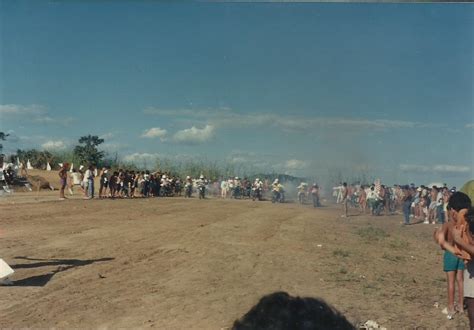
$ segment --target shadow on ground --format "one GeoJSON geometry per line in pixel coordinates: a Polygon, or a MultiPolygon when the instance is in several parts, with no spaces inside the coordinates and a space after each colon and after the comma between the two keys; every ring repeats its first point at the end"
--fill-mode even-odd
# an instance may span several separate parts
{"type": "Polygon", "coordinates": [[[114,258],[105,258],[85,260],[73,259],[40,259],[25,257],[15,257],[15,259],[19,259],[31,261],[38,261],[33,263],[24,263],[12,265],[11,266],[14,270],[21,269],[27,269],[43,267],[50,266],[58,266],[56,270],[47,273],[42,275],[38,275],[14,281],[13,282],[12,286],[34,286],[41,287],[47,284],[53,277],[56,274],[73,268],[85,266],[98,262],[104,262],[114,260],[114,258]]]}

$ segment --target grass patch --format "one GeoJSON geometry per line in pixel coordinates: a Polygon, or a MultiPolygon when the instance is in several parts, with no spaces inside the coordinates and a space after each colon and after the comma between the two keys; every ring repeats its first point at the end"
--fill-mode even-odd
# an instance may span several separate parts
{"type": "Polygon", "coordinates": [[[382,257],[382,258],[390,261],[397,262],[405,260],[405,258],[401,256],[395,255],[397,256],[390,255],[386,253],[384,253],[382,257]]]}
{"type": "Polygon", "coordinates": [[[362,290],[363,294],[365,295],[369,294],[373,294],[374,290],[378,291],[378,287],[376,285],[369,283],[367,283],[363,285],[362,290]]]}
{"type": "Polygon", "coordinates": [[[389,237],[389,234],[384,231],[384,230],[370,226],[368,227],[358,229],[356,233],[363,239],[369,242],[376,241],[389,237]]]}
{"type": "Polygon", "coordinates": [[[389,246],[394,249],[406,249],[408,246],[410,244],[406,241],[399,238],[395,238],[389,242],[389,246]]]}
{"type": "Polygon", "coordinates": [[[343,267],[339,269],[339,273],[342,274],[347,274],[348,273],[347,269],[346,269],[343,267]]]}
{"type": "Polygon", "coordinates": [[[349,252],[341,249],[336,249],[338,250],[333,251],[333,255],[336,256],[344,257],[348,257],[350,254],[349,252]]]}

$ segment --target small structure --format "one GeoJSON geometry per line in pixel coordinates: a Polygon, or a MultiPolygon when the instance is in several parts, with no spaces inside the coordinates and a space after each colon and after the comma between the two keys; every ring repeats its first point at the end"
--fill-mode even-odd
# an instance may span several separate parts
{"type": "Polygon", "coordinates": [[[0,258],[0,285],[10,285],[13,283],[9,280],[9,276],[11,276],[14,272],[14,271],[4,260],[0,258]]]}

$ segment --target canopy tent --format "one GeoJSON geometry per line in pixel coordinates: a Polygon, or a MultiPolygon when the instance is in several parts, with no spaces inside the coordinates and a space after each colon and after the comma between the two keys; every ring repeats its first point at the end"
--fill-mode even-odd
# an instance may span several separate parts
{"type": "Polygon", "coordinates": [[[474,180],[470,180],[464,184],[460,190],[462,192],[466,194],[470,197],[471,201],[471,205],[473,205],[474,207],[474,180]]]}

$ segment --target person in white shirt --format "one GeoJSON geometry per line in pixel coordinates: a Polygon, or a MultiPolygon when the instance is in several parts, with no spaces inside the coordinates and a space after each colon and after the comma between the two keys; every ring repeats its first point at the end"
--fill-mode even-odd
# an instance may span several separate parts
{"type": "Polygon", "coordinates": [[[71,185],[70,183],[71,196],[74,192],[74,187],[79,186],[83,191],[81,184],[81,183],[83,179],[82,173],[79,172],[75,169],[74,168],[71,174],[70,172],[70,179],[71,185]]]}
{"type": "Polygon", "coordinates": [[[94,166],[92,165],[90,165],[86,171],[84,175],[83,183],[85,181],[87,181],[87,190],[86,188],[87,193],[86,197],[87,199],[91,199],[94,198],[94,166]]]}
{"type": "Polygon", "coordinates": [[[221,187],[221,198],[227,198],[229,187],[228,181],[224,179],[221,182],[220,189],[221,187]]]}

